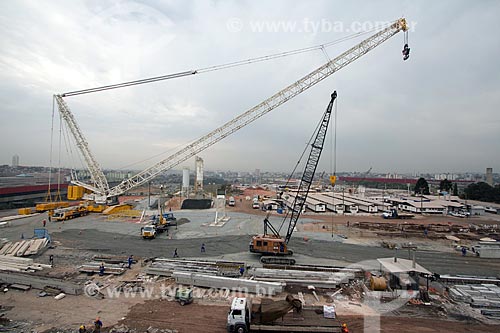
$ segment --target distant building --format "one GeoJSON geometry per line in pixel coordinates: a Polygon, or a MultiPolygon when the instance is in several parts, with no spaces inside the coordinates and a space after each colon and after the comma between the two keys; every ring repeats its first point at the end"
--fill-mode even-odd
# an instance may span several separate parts
{"type": "Polygon", "coordinates": [[[18,167],[19,165],[19,157],[18,155],[14,155],[12,158],[12,167],[18,167]]]}
{"type": "Polygon", "coordinates": [[[441,174],[435,174],[434,177],[435,180],[448,180],[453,181],[451,180],[456,180],[458,179],[458,175],[456,174],[443,173],[441,174]]]}
{"type": "Polygon", "coordinates": [[[260,169],[255,169],[255,176],[257,184],[260,184],[261,182],[261,176],[260,169]]]}
{"type": "Polygon", "coordinates": [[[492,168],[486,168],[486,183],[490,185],[491,186],[493,186],[493,173],[492,168]]]}

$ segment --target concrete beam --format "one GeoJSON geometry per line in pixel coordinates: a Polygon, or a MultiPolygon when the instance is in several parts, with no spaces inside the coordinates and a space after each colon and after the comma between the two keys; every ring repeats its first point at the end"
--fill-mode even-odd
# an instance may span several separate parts
{"type": "Polygon", "coordinates": [[[283,291],[284,284],[280,283],[249,280],[216,276],[212,276],[200,274],[181,272],[174,272],[172,275],[178,284],[190,285],[202,287],[222,289],[227,289],[233,291],[243,292],[266,295],[274,295],[283,291]]]}

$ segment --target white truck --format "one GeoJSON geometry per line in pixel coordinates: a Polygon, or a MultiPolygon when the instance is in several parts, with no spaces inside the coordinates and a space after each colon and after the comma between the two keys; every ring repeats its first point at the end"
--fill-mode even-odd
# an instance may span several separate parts
{"type": "Polygon", "coordinates": [[[151,224],[149,225],[145,225],[145,226],[141,228],[141,236],[145,239],[153,239],[155,238],[157,233],[156,226],[151,224]]]}
{"type": "Polygon", "coordinates": [[[322,306],[310,307],[305,307],[299,306],[300,310],[296,311],[297,307],[291,304],[296,304],[300,300],[293,300],[289,302],[288,296],[286,301],[274,301],[270,299],[262,299],[261,303],[253,305],[250,298],[240,298],[236,297],[232,300],[231,307],[227,317],[227,332],[232,333],[266,332],[341,332],[342,328],[340,323],[337,319],[325,318],[322,306]],[[290,312],[291,307],[294,311],[290,312]]]}
{"type": "Polygon", "coordinates": [[[259,209],[260,207],[260,205],[258,197],[254,197],[252,203],[252,208],[255,209],[259,209]]]}
{"type": "Polygon", "coordinates": [[[234,205],[235,207],[235,198],[231,196],[228,200],[228,205],[233,207],[234,205]]]}

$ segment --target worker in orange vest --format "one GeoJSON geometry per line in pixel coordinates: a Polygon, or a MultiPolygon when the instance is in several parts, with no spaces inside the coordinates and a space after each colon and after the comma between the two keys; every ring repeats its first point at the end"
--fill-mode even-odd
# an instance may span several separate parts
{"type": "Polygon", "coordinates": [[[343,323],[342,326],[341,333],[349,333],[349,331],[346,323],[343,323]]]}

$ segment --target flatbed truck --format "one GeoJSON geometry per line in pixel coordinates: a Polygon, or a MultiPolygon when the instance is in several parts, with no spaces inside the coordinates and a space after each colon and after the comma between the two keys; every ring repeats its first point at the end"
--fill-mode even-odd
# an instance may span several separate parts
{"type": "Polygon", "coordinates": [[[391,209],[391,211],[389,212],[385,212],[382,214],[382,218],[387,219],[410,219],[414,217],[414,215],[413,214],[397,213],[399,212],[395,209],[391,209]]]}
{"type": "Polygon", "coordinates": [[[262,320],[267,316],[264,304],[270,304],[274,302],[269,299],[262,299],[262,303],[253,305],[250,298],[241,298],[235,297],[232,302],[230,311],[227,318],[227,331],[231,333],[268,332],[328,332],[340,333],[342,329],[341,323],[337,319],[325,318],[322,312],[323,307],[319,306],[313,307],[302,307],[300,311],[288,312],[284,315],[271,322],[262,320]]]}

